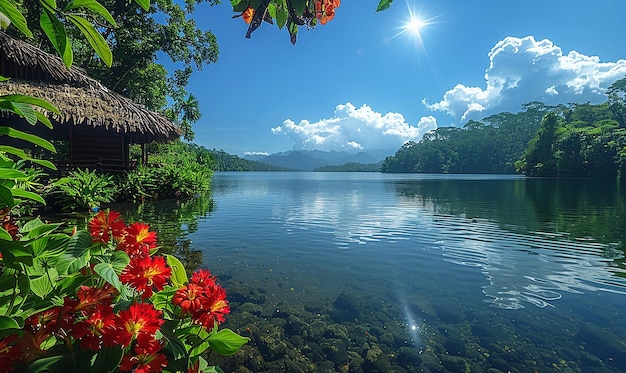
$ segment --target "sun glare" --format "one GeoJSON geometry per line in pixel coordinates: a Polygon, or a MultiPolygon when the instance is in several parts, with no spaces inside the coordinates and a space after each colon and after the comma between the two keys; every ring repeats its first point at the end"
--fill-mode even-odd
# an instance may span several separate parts
{"type": "Polygon", "coordinates": [[[410,34],[414,36],[420,36],[420,32],[422,29],[426,24],[422,19],[417,16],[413,15],[409,19],[404,26],[404,30],[410,34]]]}
{"type": "Polygon", "coordinates": [[[399,36],[404,35],[415,41],[418,45],[423,47],[423,42],[422,38],[424,30],[430,25],[432,24],[435,17],[429,18],[424,17],[421,11],[415,10],[407,0],[407,12],[408,17],[401,21],[398,32],[389,39],[388,40],[394,39],[399,36]]]}

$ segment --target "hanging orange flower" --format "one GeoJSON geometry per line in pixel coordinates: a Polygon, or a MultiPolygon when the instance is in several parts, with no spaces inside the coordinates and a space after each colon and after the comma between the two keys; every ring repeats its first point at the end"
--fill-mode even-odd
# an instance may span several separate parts
{"type": "Polygon", "coordinates": [[[245,23],[250,24],[253,18],[255,11],[255,9],[251,7],[249,7],[241,14],[243,19],[245,23]]]}
{"type": "Polygon", "coordinates": [[[333,19],[335,15],[335,8],[340,7],[340,0],[318,0],[315,2],[316,14],[316,18],[319,19],[321,24],[325,24],[329,21],[333,19]]]}

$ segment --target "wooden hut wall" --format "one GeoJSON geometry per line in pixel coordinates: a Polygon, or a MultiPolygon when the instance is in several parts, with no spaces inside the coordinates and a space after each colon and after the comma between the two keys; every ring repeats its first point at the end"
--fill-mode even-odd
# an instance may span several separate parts
{"type": "Polygon", "coordinates": [[[70,133],[70,163],[74,167],[86,168],[109,172],[120,172],[128,169],[129,163],[129,148],[123,134],[107,131],[105,129],[82,125],[71,126],[70,133]]]}

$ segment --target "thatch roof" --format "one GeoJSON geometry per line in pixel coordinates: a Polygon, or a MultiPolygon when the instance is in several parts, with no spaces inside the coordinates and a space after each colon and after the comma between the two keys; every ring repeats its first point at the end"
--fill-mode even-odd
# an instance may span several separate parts
{"type": "Polygon", "coordinates": [[[15,94],[24,94],[46,99],[59,109],[61,117],[50,113],[51,119],[59,123],[72,125],[85,124],[94,127],[100,127],[120,133],[132,134],[135,139],[141,142],[173,140],[181,135],[181,129],[160,115],[149,110],[127,98],[106,88],[102,84],[86,75],[84,71],[75,67],[67,69],[60,58],[45,52],[25,42],[15,39],[0,30],[0,75],[11,78],[10,82],[0,83],[0,95],[15,94]]]}

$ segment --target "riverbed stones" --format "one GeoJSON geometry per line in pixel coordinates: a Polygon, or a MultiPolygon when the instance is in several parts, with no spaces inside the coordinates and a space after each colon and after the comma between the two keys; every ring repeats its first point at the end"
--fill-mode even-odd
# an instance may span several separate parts
{"type": "Polygon", "coordinates": [[[353,293],[342,291],[337,297],[327,312],[334,321],[338,323],[347,322],[353,322],[360,319],[362,316],[361,310],[365,308],[364,300],[353,293]]]}

